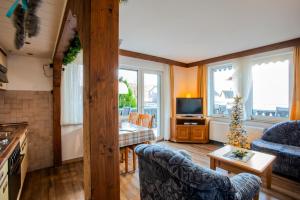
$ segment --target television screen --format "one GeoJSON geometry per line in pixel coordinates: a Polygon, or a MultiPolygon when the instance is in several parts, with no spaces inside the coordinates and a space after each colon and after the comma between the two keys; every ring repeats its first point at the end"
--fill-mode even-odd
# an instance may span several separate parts
{"type": "Polygon", "coordinates": [[[202,98],[177,98],[176,101],[176,114],[177,114],[184,115],[182,114],[189,115],[198,115],[203,114],[203,105],[202,98]]]}

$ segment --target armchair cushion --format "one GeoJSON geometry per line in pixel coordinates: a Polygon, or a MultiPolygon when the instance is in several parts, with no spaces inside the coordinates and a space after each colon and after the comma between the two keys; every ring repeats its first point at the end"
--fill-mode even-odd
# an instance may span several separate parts
{"type": "Polygon", "coordinates": [[[295,146],[300,147],[300,121],[296,121],[289,121],[276,124],[271,127],[265,131],[262,137],[262,140],[268,141],[270,142],[282,144],[295,146]]]}
{"type": "Polygon", "coordinates": [[[295,178],[299,180],[300,178],[300,173],[299,169],[300,165],[300,147],[296,146],[292,146],[283,144],[275,143],[267,141],[260,139],[259,139],[252,142],[251,147],[254,150],[263,152],[275,155],[276,159],[273,165],[273,171],[287,176],[295,178]]]}
{"type": "Polygon", "coordinates": [[[242,173],[235,176],[230,179],[232,184],[237,192],[236,195],[237,199],[240,200],[252,200],[253,197],[258,193],[260,189],[260,185],[262,184],[261,179],[254,175],[246,173],[242,173]]]}

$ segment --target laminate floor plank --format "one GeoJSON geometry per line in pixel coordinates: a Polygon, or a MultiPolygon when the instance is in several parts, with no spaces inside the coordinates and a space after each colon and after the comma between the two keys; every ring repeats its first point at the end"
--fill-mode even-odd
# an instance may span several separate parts
{"type": "MultiPolygon", "coordinates": [[[[81,160],[80,162],[68,164],[58,168],[50,168],[32,172],[27,175],[21,198],[21,200],[84,200],[83,181],[83,164],[81,160]]],[[[300,200],[300,183],[275,174],[272,175],[272,189],[269,190],[264,187],[260,193],[260,200],[300,200]]],[[[165,142],[162,142],[158,145],[164,145],[176,149],[184,149],[190,153],[194,162],[204,167],[209,167],[209,159],[207,156],[208,153],[220,147],[213,144],[189,144],[165,142]]],[[[121,184],[120,192],[121,200],[140,200],[139,193],[139,184],[138,169],[135,173],[131,173],[124,175],[120,175],[120,186],[121,184]]],[[[129,158],[129,170],[132,170],[132,155],[129,158]]],[[[120,171],[124,171],[124,163],[120,163],[120,171]]],[[[231,177],[234,174],[230,174],[231,177]]]]}

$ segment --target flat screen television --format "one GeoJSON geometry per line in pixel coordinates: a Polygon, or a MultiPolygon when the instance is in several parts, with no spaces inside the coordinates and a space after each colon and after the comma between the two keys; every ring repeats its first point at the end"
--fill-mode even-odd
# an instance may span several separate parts
{"type": "Polygon", "coordinates": [[[176,113],[177,115],[192,116],[202,115],[203,113],[203,99],[201,98],[176,98],[176,113]]]}

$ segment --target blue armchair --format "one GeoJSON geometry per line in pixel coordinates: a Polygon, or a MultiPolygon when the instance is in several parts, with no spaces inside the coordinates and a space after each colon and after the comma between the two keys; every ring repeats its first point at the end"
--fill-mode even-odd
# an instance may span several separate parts
{"type": "Polygon", "coordinates": [[[254,150],[276,155],[277,157],[273,165],[273,171],[280,174],[300,180],[300,121],[287,121],[289,122],[284,122],[276,124],[270,128],[265,131],[261,139],[256,140],[252,142],[251,147],[254,150]]]}
{"type": "Polygon", "coordinates": [[[169,148],[158,145],[139,145],[135,150],[138,156],[139,160],[140,195],[142,200],[197,200],[252,200],[259,193],[261,181],[257,176],[245,173],[240,174],[230,178],[207,168],[200,167],[199,165],[194,164],[186,153],[173,150],[169,148]]]}

